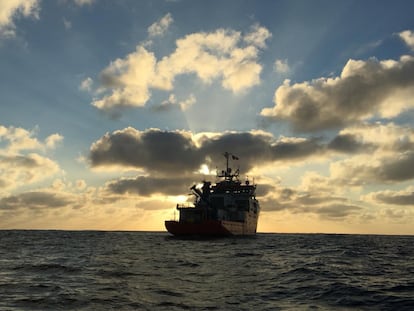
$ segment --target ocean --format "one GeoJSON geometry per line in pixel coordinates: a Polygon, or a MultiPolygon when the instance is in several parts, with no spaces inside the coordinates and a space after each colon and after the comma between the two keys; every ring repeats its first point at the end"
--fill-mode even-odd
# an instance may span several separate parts
{"type": "Polygon", "coordinates": [[[258,234],[253,237],[235,237],[215,239],[177,239],[163,232],[46,231],[13,231],[0,231],[0,310],[343,310],[414,310],[414,236],[340,235],[312,234],[258,234]]]}

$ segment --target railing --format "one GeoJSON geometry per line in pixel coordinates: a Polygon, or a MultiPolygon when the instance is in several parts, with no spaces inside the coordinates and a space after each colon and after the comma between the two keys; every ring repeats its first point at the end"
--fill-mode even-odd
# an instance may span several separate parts
{"type": "Polygon", "coordinates": [[[177,204],[176,208],[178,209],[185,208],[193,208],[195,207],[193,203],[187,202],[185,203],[183,203],[177,204]]]}

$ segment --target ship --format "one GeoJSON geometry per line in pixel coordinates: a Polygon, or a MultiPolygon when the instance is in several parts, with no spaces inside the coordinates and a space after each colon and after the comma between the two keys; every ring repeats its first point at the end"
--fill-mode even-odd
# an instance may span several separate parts
{"type": "Polygon", "coordinates": [[[214,184],[208,181],[203,181],[201,185],[194,185],[190,188],[195,198],[193,204],[177,204],[176,208],[179,213],[179,220],[165,220],[165,226],[168,232],[175,236],[193,236],[208,237],[252,235],[256,234],[257,227],[260,211],[260,206],[259,202],[256,198],[256,189],[257,185],[253,184],[247,179],[242,183],[239,179],[239,169],[233,170],[229,165],[230,160],[239,160],[239,158],[232,153],[226,152],[223,154],[226,159],[226,169],[221,172],[217,171],[217,177],[219,180],[214,184]]]}

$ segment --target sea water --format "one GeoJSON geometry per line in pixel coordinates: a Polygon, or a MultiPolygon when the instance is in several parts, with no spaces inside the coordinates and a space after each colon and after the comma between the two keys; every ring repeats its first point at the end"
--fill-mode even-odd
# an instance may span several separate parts
{"type": "Polygon", "coordinates": [[[164,232],[38,231],[0,231],[0,310],[414,310],[414,236],[338,235],[310,234],[258,234],[254,237],[209,239],[177,239],[164,232]]]}

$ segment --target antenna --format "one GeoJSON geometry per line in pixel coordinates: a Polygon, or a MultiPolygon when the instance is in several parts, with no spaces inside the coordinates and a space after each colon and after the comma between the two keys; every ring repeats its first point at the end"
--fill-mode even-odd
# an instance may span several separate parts
{"type": "Polygon", "coordinates": [[[232,177],[237,177],[239,174],[239,167],[232,175],[232,170],[229,166],[229,159],[231,155],[232,160],[239,160],[239,158],[233,154],[226,151],[224,154],[223,152],[223,154],[226,159],[226,170],[224,170],[220,173],[222,174],[217,176],[219,177],[223,177],[227,180],[231,180],[230,181],[234,178],[232,177]]]}

